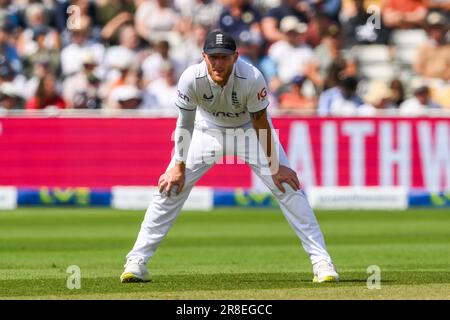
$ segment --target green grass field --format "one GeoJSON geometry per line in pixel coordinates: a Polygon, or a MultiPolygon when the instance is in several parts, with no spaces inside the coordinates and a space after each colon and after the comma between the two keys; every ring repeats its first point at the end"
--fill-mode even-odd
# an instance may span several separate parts
{"type": "Polygon", "coordinates": [[[0,299],[450,299],[450,213],[443,210],[410,210],[403,212],[316,212],[325,236],[328,248],[341,275],[340,284],[313,285],[310,263],[298,240],[280,212],[276,210],[250,210],[222,209],[209,212],[184,212],[166,238],[149,266],[154,281],[144,284],[121,284],[119,278],[126,254],[134,243],[144,213],[106,209],[32,208],[0,212],[0,299]],[[71,265],[78,265],[81,269],[81,289],[69,290],[66,285],[68,275],[65,270],[71,265]],[[381,290],[368,290],[366,283],[369,274],[365,271],[372,264],[381,268],[381,290]]]}

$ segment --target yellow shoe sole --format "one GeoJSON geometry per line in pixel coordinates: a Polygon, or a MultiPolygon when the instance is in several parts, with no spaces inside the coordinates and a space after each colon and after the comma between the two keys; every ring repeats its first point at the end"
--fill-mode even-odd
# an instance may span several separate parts
{"type": "Polygon", "coordinates": [[[133,274],[134,273],[123,273],[120,278],[121,282],[124,283],[133,283],[146,282],[150,282],[151,280],[149,276],[147,276],[143,279],[140,278],[133,274]]]}
{"type": "Polygon", "coordinates": [[[338,282],[338,278],[337,278],[333,276],[328,276],[324,277],[324,279],[323,280],[319,282],[319,280],[317,276],[314,276],[313,281],[313,283],[321,283],[328,282],[326,283],[334,282],[338,282]]]}

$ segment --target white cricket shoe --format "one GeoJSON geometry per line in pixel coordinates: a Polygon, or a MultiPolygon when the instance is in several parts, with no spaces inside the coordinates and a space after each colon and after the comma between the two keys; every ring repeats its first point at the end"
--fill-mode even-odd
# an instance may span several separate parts
{"type": "Polygon", "coordinates": [[[151,281],[150,275],[147,269],[146,263],[143,258],[131,258],[127,260],[125,266],[124,264],[125,269],[120,278],[121,282],[124,283],[143,282],[147,282],[151,281]]]}
{"type": "Polygon", "coordinates": [[[314,274],[313,283],[334,282],[338,282],[339,280],[339,276],[332,262],[328,262],[323,260],[313,265],[313,272],[314,274]]]}

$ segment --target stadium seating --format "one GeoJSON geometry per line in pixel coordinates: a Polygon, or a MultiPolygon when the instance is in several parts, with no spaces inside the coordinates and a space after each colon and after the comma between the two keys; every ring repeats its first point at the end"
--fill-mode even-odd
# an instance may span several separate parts
{"type": "Polygon", "coordinates": [[[388,81],[392,79],[395,75],[394,71],[392,67],[392,62],[390,50],[388,46],[382,45],[357,45],[352,50],[358,64],[359,75],[366,79],[371,80],[383,80],[388,81]]]}
{"type": "Polygon", "coordinates": [[[392,33],[391,40],[391,45],[393,46],[394,50],[393,56],[395,69],[397,70],[399,77],[407,86],[410,84],[410,80],[414,73],[412,66],[413,65],[417,49],[418,46],[426,40],[426,32],[422,29],[415,29],[411,30],[396,30],[392,33]]]}

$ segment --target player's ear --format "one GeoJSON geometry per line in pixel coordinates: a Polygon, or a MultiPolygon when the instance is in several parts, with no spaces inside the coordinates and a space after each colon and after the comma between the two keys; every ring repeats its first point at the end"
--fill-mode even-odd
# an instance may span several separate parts
{"type": "Polygon", "coordinates": [[[238,54],[237,50],[234,54],[234,62],[236,62],[239,56],[239,52],[238,54]]]}

